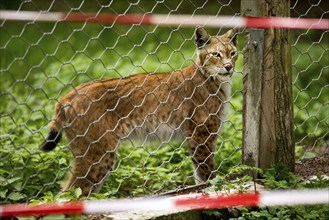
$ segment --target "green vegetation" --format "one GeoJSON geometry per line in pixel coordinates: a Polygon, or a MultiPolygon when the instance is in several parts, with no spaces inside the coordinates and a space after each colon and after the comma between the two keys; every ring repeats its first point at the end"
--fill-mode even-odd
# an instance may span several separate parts
{"type": "MultiPolygon", "coordinates": [[[[48,133],[48,124],[51,119],[55,102],[63,95],[81,83],[102,78],[125,76],[141,72],[159,72],[176,70],[191,64],[195,53],[194,38],[194,29],[155,28],[154,26],[120,26],[108,27],[101,24],[38,23],[6,22],[0,29],[0,75],[1,79],[0,96],[0,118],[1,122],[0,137],[0,203],[51,201],[62,199],[79,199],[81,194],[78,188],[59,195],[60,185],[69,169],[71,156],[65,140],[52,152],[46,153],[40,151],[39,147],[48,133]]],[[[111,174],[100,193],[94,198],[124,197],[158,193],[194,184],[192,165],[186,149],[178,143],[155,145],[145,147],[137,145],[125,144],[120,147],[117,167],[111,174]]],[[[306,145],[324,147],[328,141],[328,115],[329,107],[325,96],[328,92],[328,40],[315,45],[299,40],[293,48],[294,79],[298,78],[294,84],[296,137],[300,146],[306,145]]],[[[242,55],[241,53],[233,80],[233,89],[230,112],[218,141],[216,160],[218,168],[218,178],[222,178],[241,162],[242,124],[242,55]]],[[[265,218],[267,214],[275,211],[263,209],[256,214],[248,213],[254,217],[260,216],[265,218]]],[[[240,48],[243,48],[243,38],[239,36],[240,48]]],[[[215,34],[217,30],[209,29],[210,33],[215,34]]],[[[285,214],[287,209],[291,211],[288,207],[281,212],[285,214]]],[[[247,210],[243,215],[248,216],[247,210]]]]}
{"type": "MultiPolygon", "coordinates": [[[[288,219],[328,219],[329,215],[329,205],[310,205],[308,206],[280,206],[256,208],[238,208],[231,210],[221,209],[223,210],[204,211],[204,215],[208,218],[219,219],[232,219],[245,220],[288,219]]],[[[237,174],[238,173],[242,174],[246,171],[256,171],[261,178],[254,181],[262,184],[265,189],[294,189],[317,188],[327,188],[329,184],[329,180],[319,175],[315,178],[307,182],[304,181],[299,177],[288,171],[286,166],[279,164],[272,167],[265,172],[260,169],[246,166],[240,166],[233,169],[232,172],[237,174]]],[[[228,192],[231,190],[236,190],[240,192],[245,192],[248,187],[253,180],[250,176],[243,176],[242,178],[238,178],[230,181],[227,181],[219,177],[212,180],[212,183],[215,187],[215,189],[224,190],[228,192]],[[245,185],[245,188],[241,187],[245,185]]]]}
{"type": "MultiPolygon", "coordinates": [[[[293,82],[294,103],[295,127],[296,145],[300,146],[324,148],[329,148],[329,119],[328,115],[329,109],[328,99],[329,89],[329,54],[328,50],[329,46],[329,34],[326,32],[320,33],[315,31],[311,31],[306,34],[302,34],[294,41],[292,46],[293,82]]],[[[300,149],[299,155],[305,153],[301,148],[300,149]]],[[[313,156],[310,151],[306,156],[313,156]]]]}

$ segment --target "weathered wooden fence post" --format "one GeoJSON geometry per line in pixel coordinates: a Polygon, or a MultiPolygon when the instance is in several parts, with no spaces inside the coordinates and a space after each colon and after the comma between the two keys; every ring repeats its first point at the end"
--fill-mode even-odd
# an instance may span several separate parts
{"type": "MultiPolygon", "coordinates": [[[[266,169],[272,164],[283,163],[292,171],[294,170],[294,142],[292,84],[291,57],[290,39],[288,29],[268,29],[264,30],[256,29],[248,29],[245,34],[246,44],[247,44],[244,59],[244,102],[243,125],[243,160],[245,164],[266,169]]],[[[290,0],[274,0],[270,1],[262,0],[241,0],[241,14],[245,16],[251,16],[272,17],[276,16],[289,17],[290,13],[290,0]]]]}

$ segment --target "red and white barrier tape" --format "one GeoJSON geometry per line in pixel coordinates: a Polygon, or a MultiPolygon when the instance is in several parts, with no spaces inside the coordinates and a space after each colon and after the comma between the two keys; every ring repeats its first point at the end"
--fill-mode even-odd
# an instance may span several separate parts
{"type": "Polygon", "coordinates": [[[229,28],[235,27],[238,28],[279,28],[302,29],[329,29],[329,19],[323,19],[325,18],[317,19],[296,18],[282,17],[249,17],[227,16],[216,16],[194,15],[176,15],[172,14],[168,15],[152,14],[127,14],[123,15],[103,14],[92,14],[53,12],[20,11],[0,10],[0,20],[13,20],[36,21],[50,21],[87,22],[111,23],[126,24],[136,24],[182,26],[187,26],[194,27],[197,25],[220,28],[220,27],[229,28]]]}
{"type": "Polygon", "coordinates": [[[254,194],[238,194],[227,196],[207,196],[200,194],[192,196],[158,197],[134,199],[124,199],[101,201],[93,201],[93,200],[77,202],[59,203],[35,205],[21,204],[0,205],[0,217],[22,216],[35,215],[60,214],[88,214],[105,213],[129,211],[155,211],[176,210],[180,209],[185,210],[208,209],[215,209],[235,207],[273,206],[280,205],[300,205],[329,204],[329,189],[320,189],[316,190],[277,191],[271,191],[254,194]]]}

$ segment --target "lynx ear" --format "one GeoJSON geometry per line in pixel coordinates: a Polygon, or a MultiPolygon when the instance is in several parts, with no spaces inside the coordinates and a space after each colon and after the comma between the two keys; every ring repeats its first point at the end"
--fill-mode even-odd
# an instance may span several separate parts
{"type": "Polygon", "coordinates": [[[237,44],[237,34],[238,30],[235,28],[233,29],[231,29],[224,34],[224,36],[230,39],[230,40],[233,44],[235,47],[237,44]]]}
{"type": "Polygon", "coordinates": [[[203,27],[199,26],[196,28],[195,35],[195,41],[198,48],[202,48],[204,45],[209,43],[210,38],[209,34],[205,31],[203,27]]]}

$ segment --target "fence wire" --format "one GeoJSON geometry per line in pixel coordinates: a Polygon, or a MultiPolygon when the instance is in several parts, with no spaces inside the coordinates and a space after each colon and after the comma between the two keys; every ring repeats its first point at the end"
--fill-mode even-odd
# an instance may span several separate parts
{"type": "MultiPolygon", "coordinates": [[[[292,59],[293,81],[294,105],[295,136],[296,146],[296,154],[297,158],[309,158],[318,155],[322,155],[329,152],[329,104],[328,100],[329,88],[329,30],[318,31],[305,30],[293,31],[292,44],[292,59]]],[[[291,9],[291,13],[293,17],[304,18],[328,18],[329,6],[322,1],[309,1],[307,2],[298,0],[292,2],[291,9]]]]}
{"type": "MultiPolygon", "coordinates": [[[[107,78],[118,78],[145,72],[168,72],[178,70],[193,63],[195,57],[194,28],[179,28],[148,26],[133,24],[120,25],[85,22],[79,23],[71,23],[58,21],[54,23],[30,22],[14,22],[3,20],[1,24],[1,102],[1,165],[2,179],[1,200],[6,203],[15,201],[45,198],[54,195],[67,180],[66,174],[73,172],[72,163],[80,158],[72,158],[68,145],[73,144],[66,140],[60,142],[59,148],[52,152],[44,153],[40,151],[39,146],[46,138],[55,103],[68,92],[84,82],[107,78]]],[[[195,181],[190,154],[184,144],[168,140],[163,143],[136,143],[129,140],[121,145],[117,153],[117,163],[104,185],[101,192],[110,196],[121,197],[134,196],[142,194],[155,194],[194,185],[195,181]]],[[[236,15],[238,8],[234,11],[229,2],[161,1],[112,2],[102,1],[55,1],[51,2],[37,1],[25,1],[21,3],[15,2],[1,7],[13,8],[19,12],[26,10],[48,12],[59,11],[69,13],[108,13],[119,15],[134,13],[145,14],[157,13],[168,14],[202,14],[217,15],[223,12],[236,15]]],[[[239,64],[235,78],[230,111],[223,125],[223,132],[219,139],[216,149],[217,172],[222,175],[229,173],[229,168],[241,163],[241,117],[242,105],[241,64],[239,64]]],[[[217,35],[220,30],[209,30],[211,35],[217,35]]],[[[90,165],[89,172],[93,173],[90,165]]]]}
{"type": "MultiPolygon", "coordinates": [[[[80,84],[106,78],[119,78],[145,72],[168,72],[178,70],[193,63],[195,57],[194,28],[148,26],[135,24],[109,24],[85,22],[79,23],[60,22],[40,22],[36,21],[22,22],[1,20],[0,31],[0,69],[1,79],[0,108],[1,116],[0,144],[0,199],[1,203],[37,200],[53,200],[57,195],[71,170],[73,158],[66,139],[62,140],[56,150],[45,153],[40,151],[39,147],[46,137],[54,110],[55,103],[62,97],[80,84]]],[[[328,66],[328,31],[306,31],[294,31],[292,39],[292,49],[296,138],[297,153],[299,157],[308,157],[328,152],[328,66]]],[[[112,197],[126,197],[144,194],[155,194],[187,187],[195,184],[191,159],[188,149],[181,142],[149,143],[138,143],[129,141],[122,144],[118,150],[115,168],[110,174],[97,198],[112,197]]],[[[29,10],[42,12],[91,13],[97,14],[106,13],[121,15],[133,13],[144,14],[174,14],[239,15],[239,1],[193,1],[189,0],[173,1],[80,1],[39,1],[9,1],[0,3],[1,9],[21,11],[29,10]]],[[[229,103],[229,111],[217,143],[215,152],[216,174],[224,176],[231,172],[234,167],[241,164],[242,126],[242,66],[243,54],[239,53],[240,57],[236,65],[236,70],[231,83],[233,88],[229,103]]],[[[328,17],[328,10],[323,1],[311,4],[306,10],[300,0],[292,3],[291,12],[298,17],[328,17]]],[[[80,191],[67,192],[67,198],[79,197],[80,191]]],[[[211,35],[218,35],[222,30],[207,29],[211,35]]],[[[239,37],[240,42],[239,49],[243,48],[243,38],[239,37]]]]}

